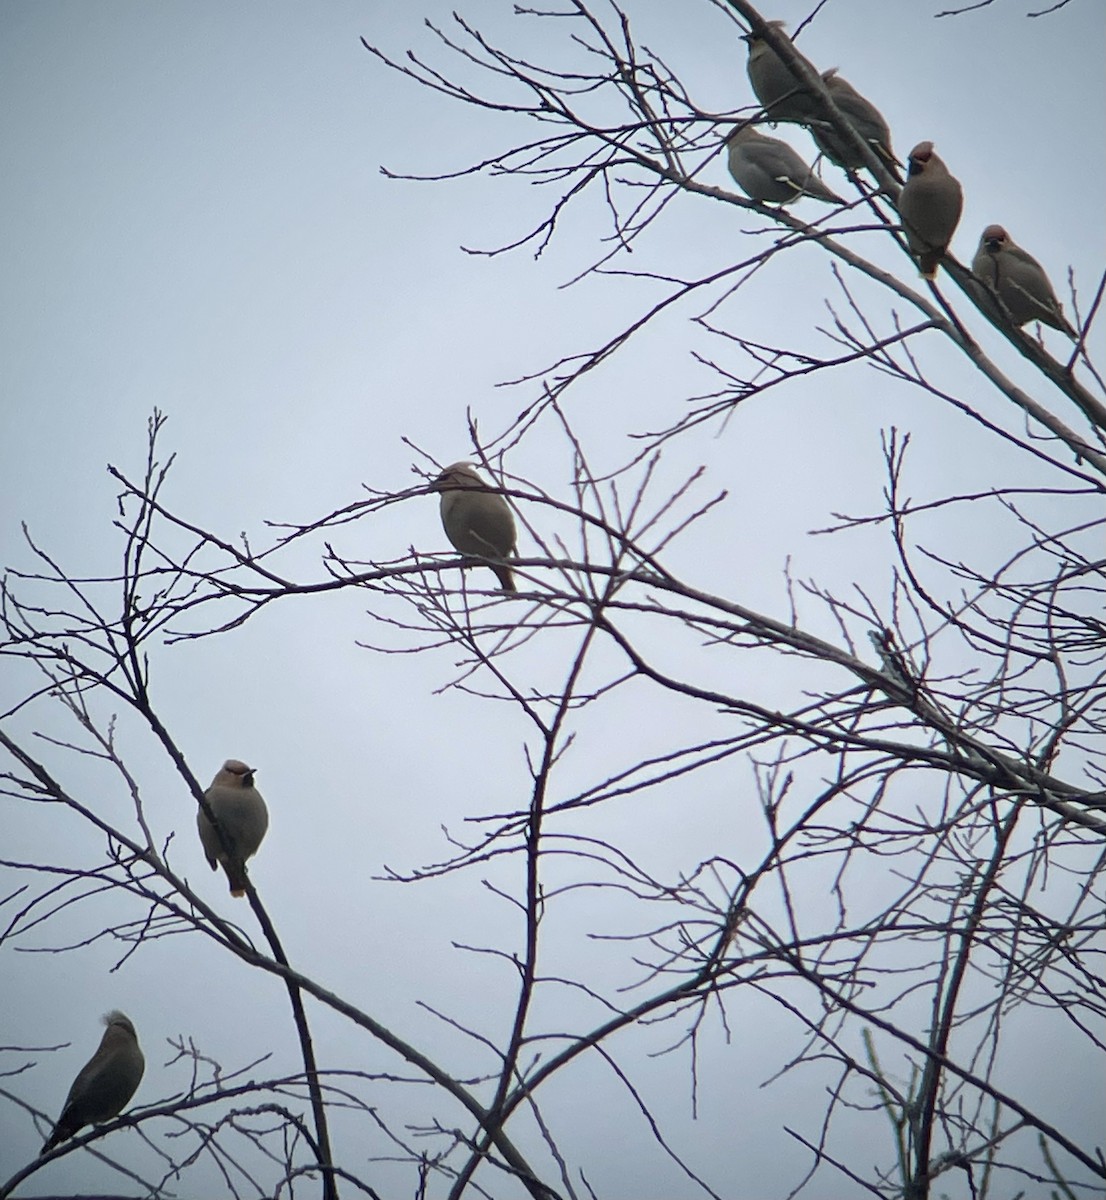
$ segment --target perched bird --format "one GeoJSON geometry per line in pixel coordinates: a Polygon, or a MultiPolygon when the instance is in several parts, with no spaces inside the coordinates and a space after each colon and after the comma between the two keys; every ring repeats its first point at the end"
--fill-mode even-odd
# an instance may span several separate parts
{"type": "Polygon", "coordinates": [[[990,225],[983,232],[979,246],[972,262],[972,273],[980,280],[994,289],[1005,306],[1014,324],[1021,326],[1032,320],[1037,320],[1063,332],[1074,340],[1079,336],[1066,318],[1045,272],[1037,260],[1013,242],[1004,228],[998,225],[990,225]]]}
{"type": "Polygon", "coordinates": [[[40,1153],[44,1154],[76,1134],[86,1125],[104,1123],[118,1115],[131,1100],[143,1076],[145,1063],[132,1022],[120,1011],[112,1011],[103,1019],[107,1027],[95,1053],[79,1072],[70,1088],[61,1114],[51,1134],[40,1153]]]}
{"type": "Polygon", "coordinates": [[[915,146],[909,157],[907,180],[899,196],[898,205],[909,248],[918,260],[921,273],[927,279],[935,279],[938,265],[950,242],[961,215],[963,200],[961,185],[949,172],[945,164],[934,152],[932,142],[924,141],[915,146]]]}
{"type": "Polygon", "coordinates": [[[226,761],[204,794],[205,799],[219,826],[219,833],[201,807],[197,813],[197,827],[206,858],[213,871],[219,863],[225,869],[232,897],[245,896],[246,880],[245,862],[256,853],[267,831],[268,813],[264,800],[254,786],[254,771],[241,761],[231,759],[226,761]]]}
{"type": "MultiPolygon", "coordinates": [[[[751,32],[742,36],[748,47],[747,73],[754,92],[772,122],[795,122],[804,123],[821,117],[822,110],[805,85],[758,33],[751,32]]],[[[772,21],[767,23],[780,37],[789,42],[782,21],[772,21]]],[[[796,50],[795,54],[817,75],[815,68],[796,50]]]]}
{"type": "MultiPolygon", "coordinates": [[[[834,68],[823,73],[822,78],[833,101],[863,140],[867,142],[896,178],[901,178],[898,169],[901,165],[892,151],[889,126],[879,111],[847,82],[834,68]]],[[[856,170],[867,165],[857,147],[824,121],[811,123],[810,132],[821,151],[832,161],[839,166],[856,170]]]]}
{"type": "Polygon", "coordinates": [[[740,188],[752,199],[765,203],[788,204],[804,195],[831,203],[844,204],[844,200],[822,183],[794,149],[784,141],[762,134],[748,124],[737,126],[727,139],[729,173],[740,188]]]}
{"type": "Polygon", "coordinates": [[[468,462],[457,462],[443,469],[430,486],[441,494],[440,509],[443,527],[452,545],[462,554],[487,560],[505,592],[517,591],[511,569],[506,562],[514,552],[517,534],[513,514],[503,496],[488,490],[488,486],[468,462]]]}

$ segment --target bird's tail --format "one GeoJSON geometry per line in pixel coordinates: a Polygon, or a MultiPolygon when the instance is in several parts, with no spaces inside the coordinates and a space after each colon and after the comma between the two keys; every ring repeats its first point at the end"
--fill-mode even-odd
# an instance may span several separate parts
{"type": "Polygon", "coordinates": [[[246,896],[246,870],[243,863],[231,861],[224,861],[223,865],[227,876],[230,893],[234,898],[240,898],[246,896]]]}
{"type": "Polygon", "coordinates": [[[492,563],[491,566],[495,573],[504,592],[513,593],[517,593],[517,588],[514,581],[513,573],[510,567],[505,564],[492,563]]]}
{"type": "Polygon", "coordinates": [[[921,275],[928,280],[934,280],[937,276],[937,269],[943,255],[943,251],[926,251],[919,255],[919,266],[921,275]]]}
{"type": "Polygon", "coordinates": [[[70,1138],[76,1133],[76,1128],[71,1128],[66,1119],[67,1114],[63,1113],[40,1152],[40,1156],[44,1155],[54,1148],[70,1138]]]}

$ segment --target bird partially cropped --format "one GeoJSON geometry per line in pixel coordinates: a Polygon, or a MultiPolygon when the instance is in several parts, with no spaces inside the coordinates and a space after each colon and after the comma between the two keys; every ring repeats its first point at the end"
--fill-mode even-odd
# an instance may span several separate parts
{"type": "Polygon", "coordinates": [[[246,894],[246,861],[256,853],[267,831],[268,813],[264,800],[254,786],[254,770],[241,761],[232,759],[225,762],[204,795],[222,834],[222,838],[201,807],[197,813],[197,827],[207,861],[213,870],[222,865],[227,877],[231,896],[241,897],[246,894]]]}
{"type": "Polygon", "coordinates": [[[908,177],[899,197],[898,206],[909,248],[918,261],[921,274],[928,279],[935,279],[938,265],[949,245],[961,215],[963,200],[961,185],[949,172],[943,161],[935,154],[932,141],[924,141],[915,146],[909,156],[908,177]]]}
{"type": "MultiPolygon", "coordinates": [[[[892,151],[890,128],[880,112],[833,68],[821,74],[823,81],[834,102],[859,135],[873,150],[897,179],[902,178],[898,169],[901,165],[892,151]]],[[[824,121],[810,124],[810,132],[822,152],[839,167],[857,170],[868,165],[859,151],[851,142],[824,121]]]]}
{"type": "MultiPolygon", "coordinates": [[[[752,32],[742,36],[748,47],[747,73],[754,92],[772,122],[808,122],[821,116],[821,108],[802,82],[759,34],[752,32]]],[[[782,38],[789,43],[782,21],[769,21],[768,25],[782,38]]],[[[816,68],[795,49],[795,54],[817,75],[816,68]]]]}
{"type": "Polygon", "coordinates": [[[1062,307],[1046,274],[1039,262],[1014,242],[1002,226],[990,225],[984,231],[972,263],[973,274],[996,291],[1014,323],[1019,326],[1037,320],[1065,333],[1074,340],[1078,338],[1078,334],[1063,314],[1062,307]]]}
{"type": "Polygon", "coordinates": [[[737,126],[727,139],[729,173],[740,188],[752,199],[765,203],[789,204],[804,196],[836,204],[845,204],[844,200],[823,183],[795,150],[785,141],[768,136],[746,124],[737,126]]]}
{"type": "Polygon", "coordinates": [[[448,539],[461,554],[484,559],[495,573],[503,590],[508,593],[517,591],[512,572],[506,561],[514,553],[517,537],[515,522],[510,508],[503,496],[488,490],[488,486],[468,462],[457,462],[443,469],[431,484],[432,489],[441,493],[440,506],[441,520],[448,539]]]}
{"type": "Polygon", "coordinates": [[[143,1076],[145,1063],[132,1022],[120,1011],[111,1011],[104,1019],[107,1028],[94,1055],[79,1072],[69,1090],[61,1115],[40,1153],[44,1154],[76,1134],[86,1125],[104,1123],[117,1116],[131,1100],[143,1076]]]}

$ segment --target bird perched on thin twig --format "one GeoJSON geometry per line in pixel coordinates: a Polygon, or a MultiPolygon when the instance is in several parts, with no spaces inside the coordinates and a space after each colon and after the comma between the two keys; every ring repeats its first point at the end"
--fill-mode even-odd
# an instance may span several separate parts
{"type": "Polygon", "coordinates": [[[197,827],[207,861],[214,871],[220,863],[224,868],[232,897],[243,897],[246,891],[246,861],[256,853],[267,831],[268,813],[264,800],[254,786],[254,770],[239,760],[227,760],[203,795],[219,827],[219,833],[202,808],[197,813],[197,827]]]}
{"type": "Polygon", "coordinates": [[[983,232],[980,243],[972,262],[972,273],[980,280],[995,290],[1014,324],[1020,326],[1032,320],[1039,321],[1063,332],[1074,340],[1078,338],[1078,334],[1063,314],[1062,307],[1043,268],[1039,262],[1014,242],[1002,226],[990,225],[983,232]]]}
{"type": "Polygon", "coordinates": [[[107,1028],[95,1053],[79,1072],[69,1090],[61,1115],[40,1153],[44,1154],[76,1134],[86,1125],[104,1123],[118,1115],[131,1100],[143,1076],[145,1063],[132,1022],[120,1011],[111,1011],[104,1019],[107,1028]]]}
{"type": "MultiPolygon", "coordinates": [[[[890,128],[880,112],[833,68],[823,73],[821,77],[832,99],[863,141],[868,144],[896,179],[901,179],[900,168],[901,164],[892,151],[890,128]]],[[[810,132],[822,152],[838,166],[855,170],[866,167],[867,163],[858,149],[846,138],[822,119],[810,124],[810,132]]]]}
{"type": "Polygon", "coordinates": [[[517,536],[514,518],[510,508],[503,496],[490,489],[469,462],[457,462],[443,469],[430,486],[435,491],[441,493],[440,510],[443,527],[451,543],[461,554],[484,559],[495,573],[503,590],[507,592],[516,592],[512,570],[507,562],[514,552],[517,536]]]}
{"type": "Polygon", "coordinates": [[[909,157],[907,181],[899,195],[898,206],[909,248],[918,261],[921,274],[928,279],[935,279],[938,265],[948,247],[961,215],[963,200],[961,185],[949,172],[943,161],[936,155],[931,141],[924,141],[915,146],[909,157]]]}
{"type": "MultiPolygon", "coordinates": [[[[747,73],[754,92],[772,122],[793,122],[806,123],[821,116],[821,108],[800,79],[758,33],[751,32],[742,36],[748,47],[747,73]]],[[[769,21],[768,26],[793,49],[796,56],[816,74],[816,68],[796,50],[784,30],[784,21],[769,21]]]]}
{"type": "Polygon", "coordinates": [[[836,204],[845,204],[844,200],[825,185],[792,147],[783,140],[764,135],[748,124],[736,126],[727,139],[729,173],[741,189],[753,199],[764,203],[789,204],[804,196],[836,204]]]}

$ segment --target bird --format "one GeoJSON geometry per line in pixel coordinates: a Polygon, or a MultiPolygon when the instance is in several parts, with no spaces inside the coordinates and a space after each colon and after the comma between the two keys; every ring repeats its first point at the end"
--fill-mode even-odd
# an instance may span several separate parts
{"type": "Polygon", "coordinates": [[[949,172],[944,162],[936,155],[931,141],[923,141],[914,147],[909,156],[907,180],[899,195],[898,208],[903,224],[909,249],[917,257],[921,273],[927,279],[935,279],[939,261],[947,249],[960,218],[963,203],[962,186],[949,172]]]}
{"type": "Polygon", "coordinates": [[[805,195],[831,203],[844,204],[844,200],[825,185],[787,142],[760,133],[747,123],[735,127],[727,139],[729,173],[740,188],[753,199],[765,203],[789,204],[805,195]]]}
{"type": "MultiPolygon", "coordinates": [[[[821,77],[832,99],[859,135],[873,150],[897,179],[901,178],[899,171],[901,164],[892,151],[890,128],[880,112],[833,68],[823,73],[821,77]]],[[[855,146],[824,120],[810,125],[810,131],[820,150],[839,167],[856,170],[868,164],[855,146]]]]}
{"type": "Polygon", "coordinates": [[[61,1143],[74,1136],[86,1125],[104,1123],[118,1115],[127,1105],[136,1091],[143,1076],[145,1063],[133,1023],[122,1012],[115,1010],[104,1016],[106,1029],[95,1053],[79,1072],[69,1090],[61,1114],[40,1154],[45,1154],[61,1143]]]}
{"type": "Polygon", "coordinates": [[[510,508],[503,496],[491,491],[470,463],[462,461],[446,466],[431,484],[431,489],[441,493],[440,510],[443,527],[450,542],[461,554],[485,559],[495,573],[504,592],[517,592],[511,568],[505,562],[514,552],[517,538],[515,522],[510,508]]]}
{"type": "MultiPolygon", "coordinates": [[[[822,110],[803,83],[758,33],[751,32],[742,36],[748,47],[747,73],[754,92],[772,122],[792,122],[805,123],[822,117],[822,110]]],[[[783,40],[790,43],[782,21],[769,21],[768,25],[783,40]]],[[[795,49],[796,56],[817,74],[812,64],[795,49]]]]}
{"type": "Polygon", "coordinates": [[[207,861],[214,871],[221,863],[227,876],[230,892],[233,897],[244,897],[246,889],[246,875],[245,862],[256,853],[267,831],[268,813],[264,800],[254,786],[254,770],[239,760],[231,759],[226,761],[204,794],[205,800],[219,826],[219,832],[201,807],[197,813],[197,827],[207,861]]]}
{"type": "Polygon", "coordinates": [[[983,232],[980,243],[972,262],[972,274],[996,291],[1015,325],[1021,326],[1032,320],[1037,320],[1063,332],[1076,341],[1079,336],[1063,314],[1062,307],[1040,263],[1014,242],[1002,225],[989,225],[983,232]]]}

